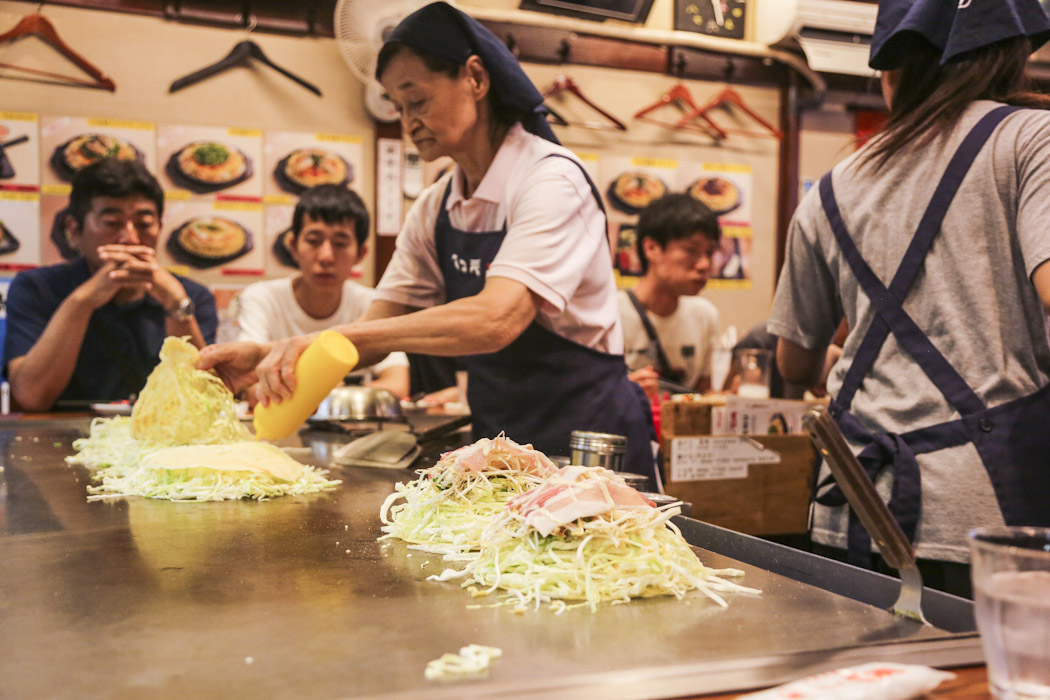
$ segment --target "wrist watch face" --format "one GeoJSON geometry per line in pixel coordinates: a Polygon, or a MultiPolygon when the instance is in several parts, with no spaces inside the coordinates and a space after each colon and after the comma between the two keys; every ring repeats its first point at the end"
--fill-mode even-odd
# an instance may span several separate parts
{"type": "Polygon", "coordinates": [[[169,312],[170,317],[183,321],[189,320],[194,315],[195,309],[195,305],[190,297],[185,297],[173,311],[169,312]]]}

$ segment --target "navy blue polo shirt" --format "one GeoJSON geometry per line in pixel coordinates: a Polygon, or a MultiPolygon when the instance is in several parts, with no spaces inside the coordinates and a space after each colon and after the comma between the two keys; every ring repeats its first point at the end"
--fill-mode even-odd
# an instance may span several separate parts
{"type": "MultiPolygon", "coordinates": [[[[127,399],[130,395],[141,391],[148,375],[159,361],[158,354],[166,334],[164,308],[151,297],[124,306],[111,302],[92,313],[70,382],[57,401],[114,401],[127,399]]],[[[85,258],[81,257],[70,262],[19,272],[8,289],[6,336],[4,342],[4,374],[10,360],[27,354],[40,337],[58,307],[74,290],[90,278],[91,274],[85,258]]],[[[213,343],[217,327],[217,312],[213,296],[205,287],[184,277],[176,276],[196,306],[195,316],[206,343],[213,343]]]]}

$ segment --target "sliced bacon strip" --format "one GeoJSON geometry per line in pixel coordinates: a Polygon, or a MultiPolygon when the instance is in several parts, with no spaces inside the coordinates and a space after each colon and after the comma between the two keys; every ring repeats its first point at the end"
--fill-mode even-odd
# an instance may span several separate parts
{"type": "Polygon", "coordinates": [[[442,456],[441,463],[450,458],[454,459],[455,466],[465,472],[479,472],[484,471],[491,466],[496,467],[493,463],[497,457],[508,457],[516,459],[521,466],[523,472],[543,476],[554,475],[558,470],[555,464],[545,455],[527,445],[522,446],[505,437],[490,439],[484,438],[470,445],[465,446],[442,456]]]}
{"type": "Polygon", "coordinates": [[[558,527],[572,522],[580,518],[596,516],[616,508],[655,507],[653,503],[636,490],[628,486],[611,472],[600,467],[567,466],[540,486],[511,500],[507,507],[524,515],[526,523],[545,537],[558,527]]]}

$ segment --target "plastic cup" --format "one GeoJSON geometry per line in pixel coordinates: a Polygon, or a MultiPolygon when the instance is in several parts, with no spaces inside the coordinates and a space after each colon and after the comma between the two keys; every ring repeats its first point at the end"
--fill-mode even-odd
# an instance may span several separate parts
{"type": "Polygon", "coordinates": [[[740,369],[740,382],[737,394],[742,397],[760,399],[770,399],[770,380],[773,357],[773,351],[762,349],[747,348],[738,351],[737,355],[740,369]]]}
{"type": "Polygon", "coordinates": [[[1050,528],[1007,527],[975,529],[969,533],[971,548],[971,574],[974,588],[976,617],[986,659],[991,693],[1001,700],[1050,700],[1050,528]]]}

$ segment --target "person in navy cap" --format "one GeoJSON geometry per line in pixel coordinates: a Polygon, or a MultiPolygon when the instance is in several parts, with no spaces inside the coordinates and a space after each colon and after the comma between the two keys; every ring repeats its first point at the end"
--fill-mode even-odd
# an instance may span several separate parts
{"type": "MultiPolygon", "coordinates": [[[[627,379],[605,215],[600,197],[578,157],[558,143],[546,120],[542,97],[502,42],[468,15],[437,1],[406,17],[389,35],[378,57],[376,76],[400,114],[402,126],[426,162],[449,155],[456,166],[421,194],[408,214],[393,257],[377,289],[375,300],[361,322],[337,328],[351,339],[368,362],[396,350],[442,356],[460,356],[468,371],[468,397],[476,437],[493,437],[502,431],[547,453],[568,455],[570,431],[580,429],[625,435],[628,440],[625,468],[655,479],[651,416],[643,391],[627,379]]],[[[258,377],[262,401],[287,398],[293,389],[292,367],[310,338],[299,338],[270,346],[220,346],[201,355],[201,368],[216,367],[234,387],[258,377]]]]}
{"type": "MultiPolygon", "coordinates": [[[[819,373],[825,350],[844,314],[851,330],[829,379],[830,409],[901,526],[913,542],[928,585],[969,595],[967,529],[1005,524],[1050,525],[1050,346],[1046,311],[1050,299],[1050,111],[1050,98],[1026,91],[1024,73],[1029,55],[1050,37],[1050,21],[1037,0],[881,0],[869,64],[880,71],[890,117],[875,140],[831,170],[800,204],[790,227],[787,255],[768,328],[779,337],[778,364],[786,380],[805,384],[819,373]]],[[[873,564],[871,542],[839,491],[825,478],[820,485],[811,535],[821,551],[867,565],[873,564]]]]}

